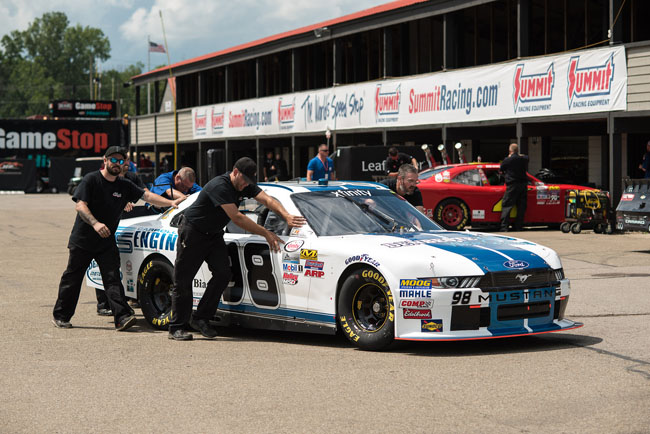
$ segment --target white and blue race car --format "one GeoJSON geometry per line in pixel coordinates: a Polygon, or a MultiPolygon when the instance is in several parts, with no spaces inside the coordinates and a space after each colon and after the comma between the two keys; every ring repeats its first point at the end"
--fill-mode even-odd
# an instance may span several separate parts
{"type": "MultiPolygon", "coordinates": [[[[527,241],[505,236],[443,230],[407,202],[381,184],[357,182],[332,182],[328,184],[284,182],[258,184],[265,192],[279,201],[291,213],[305,216],[307,224],[300,228],[289,228],[283,220],[253,199],[242,201],[240,211],[264,227],[278,234],[285,242],[280,254],[271,252],[263,237],[248,233],[231,223],[224,228],[233,277],[220,302],[216,319],[220,325],[236,324],[251,327],[333,334],[340,329],[352,343],[363,349],[380,350],[395,340],[467,340],[527,335],[579,328],[582,324],[563,318],[571,290],[559,257],[552,249],[527,241]]],[[[170,290],[176,252],[177,226],[183,212],[197,198],[195,193],[178,207],[161,215],[122,220],[116,235],[121,255],[121,269],[126,296],[139,300],[144,318],[156,328],[166,329],[170,318],[170,290]]],[[[198,304],[211,275],[205,263],[195,277],[193,287],[194,305],[198,304]]],[[[87,274],[88,285],[102,288],[99,270],[91,265],[87,274]]]]}

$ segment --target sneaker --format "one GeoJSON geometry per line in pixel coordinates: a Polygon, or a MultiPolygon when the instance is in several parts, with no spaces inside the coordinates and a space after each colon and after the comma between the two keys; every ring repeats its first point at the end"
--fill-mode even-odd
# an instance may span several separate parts
{"type": "Polygon", "coordinates": [[[169,333],[168,338],[171,339],[181,341],[188,341],[193,339],[193,338],[192,334],[180,329],[169,333]]]}
{"type": "Polygon", "coordinates": [[[55,327],[60,328],[72,328],[72,326],[70,322],[53,318],[52,321],[55,327]]]}
{"type": "Polygon", "coordinates": [[[113,314],[112,309],[102,308],[101,309],[97,309],[97,315],[102,316],[112,316],[113,314]]]}
{"type": "Polygon", "coordinates": [[[215,339],[218,335],[217,331],[210,325],[208,321],[200,319],[191,318],[189,323],[192,328],[198,332],[199,332],[205,337],[211,339],[215,339]]]}
{"type": "Polygon", "coordinates": [[[126,330],[132,326],[136,324],[136,320],[135,316],[131,315],[124,318],[116,325],[116,330],[118,331],[122,331],[126,330]]]}

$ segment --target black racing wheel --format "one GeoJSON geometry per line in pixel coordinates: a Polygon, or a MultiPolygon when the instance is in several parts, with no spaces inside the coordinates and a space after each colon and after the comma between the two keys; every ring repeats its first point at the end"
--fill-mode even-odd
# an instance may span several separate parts
{"type": "Polygon", "coordinates": [[[386,284],[385,278],[376,269],[365,267],[356,270],[345,279],[338,298],[338,318],[340,326],[343,332],[350,341],[361,349],[366,350],[382,350],[394,341],[394,330],[395,312],[392,293],[386,284]]]}
{"type": "Polygon", "coordinates": [[[163,330],[167,330],[171,317],[171,295],[173,267],[165,258],[159,257],[145,261],[138,279],[138,299],[143,314],[147,322],[157,329],[163,330]]]}

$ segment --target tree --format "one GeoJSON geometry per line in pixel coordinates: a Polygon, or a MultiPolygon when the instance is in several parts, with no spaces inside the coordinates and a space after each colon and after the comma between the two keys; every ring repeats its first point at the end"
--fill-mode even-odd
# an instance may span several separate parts
{"type": "Polygon", "coordinates": [[[96,62],[109,60],[110,46],[108,39],[100,29],[79,26],[70,26],[67,16],[61,12],[49,12],[34,20],[25,31],[14,31],[2,38],[0,54],[0,117],[12,116],[16,117],[39,113],[43,114],[48,112],[47,103],[52,99],[88,99],[91,94],[88,78],[91,66],[96,62]]]}

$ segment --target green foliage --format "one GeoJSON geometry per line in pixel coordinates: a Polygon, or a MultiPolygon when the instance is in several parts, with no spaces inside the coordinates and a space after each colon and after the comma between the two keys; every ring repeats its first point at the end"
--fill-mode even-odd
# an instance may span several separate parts
{"type": "Polygon", "coordinates": [[[49,114],[48,104],[51,99],[96,99],[122,99],[122,113],[135,114],[135,93],[133,87],[122,88],[122,83],[128,82],[132,76],[140,74],[145,66],[139,62],[120,72],[115,70],[104,71],[101,75],[96,72],[98,63],[104,62],[110,58],[110,42],[100,29],[79,25],[71,26],[66,15],[61,12],[49,12],[36,19],[23,31],[14,31],[0,39],[0,117],[23,117],[35,114],[49,114]],[[99,84],[90,87],[90,77],[91,69],[99,84]]]}

